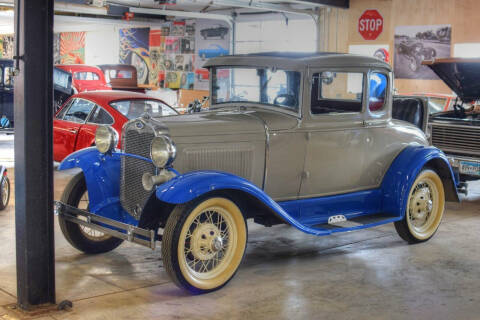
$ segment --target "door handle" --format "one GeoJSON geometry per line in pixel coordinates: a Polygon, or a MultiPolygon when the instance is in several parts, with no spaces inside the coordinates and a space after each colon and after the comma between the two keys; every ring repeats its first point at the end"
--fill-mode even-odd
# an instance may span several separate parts
{"type": "Polygon", "coordinates": [[[71,133],[76,134],[77,132],[77,130],[73,129],[69,129],[71,130],[67,130],[71,133]]]}

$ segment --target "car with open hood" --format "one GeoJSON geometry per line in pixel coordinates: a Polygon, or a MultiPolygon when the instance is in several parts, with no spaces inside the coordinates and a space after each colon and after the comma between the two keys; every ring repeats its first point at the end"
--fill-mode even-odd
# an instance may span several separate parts
{"type": "Polygon", "coordinates": [[[393,223],[400,237],[410,243],[425,242],[433,236],[442,219],[445,201],[458,201],[456,182],[447,158],[439,149],[430,146],[423,132],[427,115],[426,106],[417,98],[393,97],[393,74],[390,66],[377,58],[345,54],[319,53],[307,54],[262,53],[258,54],[216,57],[205,63],[210,72],[210,110],[203,112],[157,118],[145,114],[123,125],[121,149],[116,149],[118,137],[110,126],[101,126],[96,130],[96,146],[71,154],[60,164],[59,169],[82,168],[67,185],[61,200],[54,205],[61,228],[67,240],[76,248],[87,253],[98,253],[113,250],[126,240],[152,248],[160,241],[164,268],[177,285],[193,293],[204,293],[221,288],[233,277],[243,258],[247,242],[247,219],[265,226],[284,223],[310,235],[322,236],[393,223]],[[400,120],[392,119],[392,107],[400,120]]]}
{"type": "Polygon", "coordinates": [[[467,192],[465,181],[480,179],[480,107],[476,103],[480,98],[480,59],[449,58],[426,61],[423,64],[429,67],[456,93],[457,97],[453,105],[453,110],[433,114],[430,118],[428,127],[431,143],[446,153],[453,168],[461,183],[461,191],[467,192]]]}

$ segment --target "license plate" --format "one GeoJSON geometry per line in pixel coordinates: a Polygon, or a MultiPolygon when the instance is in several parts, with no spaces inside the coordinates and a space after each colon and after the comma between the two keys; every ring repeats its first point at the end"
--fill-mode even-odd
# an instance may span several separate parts
{"type": "Polygon", "coordinates": [[[480,176],[480,163],[477,163],[465,161],[460,161],[460,165],[459,169],[460,173],[480,176]]]}

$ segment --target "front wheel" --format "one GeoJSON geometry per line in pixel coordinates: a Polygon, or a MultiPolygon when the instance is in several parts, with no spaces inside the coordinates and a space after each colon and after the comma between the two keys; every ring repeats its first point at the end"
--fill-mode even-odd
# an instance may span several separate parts
{"type": "Polygon", "coordinates": [[[247,226],[241,211],[233,201],[223,197],[212,197],[177,206],[173,211],[167,221],[163,235],[162,256],[165,269],[176,285],[195,294],[205,293],[216,290],[224,286],[235,274],[243,258],[246,246],[247,236],[247,226]]]}
{"type": "MultiPolygon", "coordinates": [[[[69,243],[77,249],[85,253],[94,254],[109,252],[119,246],[124,241],[122,240],[95,230],[66,220],[59,216],[59,224],[62,232],[69,243]]],[[[61,200],[65,204],[84,210],[89,210],[89,202],[86,184],[83,172],[81,172],[75,176],[67,185],[63,193],[61,200]]]]}
{"type": "Polygon", "coordinates": [[[444,213],[445,197],[443,182],[436,172],[428,169],[421,171],[410,189],[405,216],[402,220],[395,222],[395,228],[400,237],[411,244],[427,241],[435,234],[441,222],[444,213]]]}

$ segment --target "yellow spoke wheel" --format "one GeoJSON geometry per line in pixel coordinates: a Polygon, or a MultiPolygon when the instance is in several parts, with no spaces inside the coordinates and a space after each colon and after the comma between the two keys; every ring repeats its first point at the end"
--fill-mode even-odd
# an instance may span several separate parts
{"type": "Polygon", "coordinates": [[[426,241],[434,235],[440,224],[443,216],[445,203],[445,195],[443,183],[441,179],[435,171],[427,169],[420,172],[410,190],[404,219],[395,223],[396,230],[402,238],[410,243],[416,243],[426,241]]]}
{"type": "Polygon", "coordinates": [[[241,263],[246,248],[247,232],[246,223],[241,211],[233,201],[222,197],[212,197],[188,204],[177,206],[170,215],[163,234],[162,255],[166,271],[177,285],[193,293],[204,293],[218,289],[225,285],[233,276],[241,263]]]}

